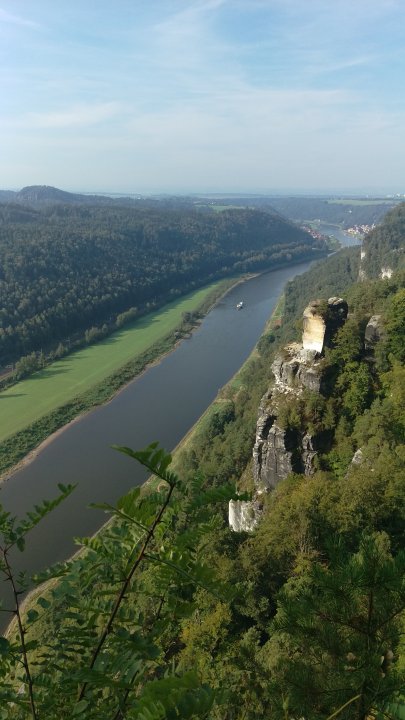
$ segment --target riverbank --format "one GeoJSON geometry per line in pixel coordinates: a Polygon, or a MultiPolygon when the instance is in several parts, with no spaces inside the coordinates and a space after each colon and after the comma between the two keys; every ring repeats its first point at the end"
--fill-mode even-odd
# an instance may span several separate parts
{"type": "MultiPolygon", "coordinates": [[[[107,519],[101,511],[89,510],[89,504],[106,503],[113,505],[132,488],[145,482],[147,475],[141,466],[111,449],[112,444],[142,449],[158,438],[162,447],[172,450],[195,424],[219,392],[245,363],[261,335],[287,282],[308,269],[309,261],[259,274],[231,290],[202,322],[188,341],[179,343],[175,351],[167,354],[111,400],[90,412],[60,433],[27,467],[23,467],[1,486],[0,499],[3,506],[12,516],[22,517],[45,498],[51,499],[57,493],[56,484],[76,483],[76,491],[32,531],[24,553],[12,558],[15,573],[25,571],[30,577],[72,556],[76,549],[71,537],[91,537],[107,519]],[[234,310],[242,298],[246,305],[241,313],[234,310]]],[[[260,340],[259,354],[241,380],[242,390],[235,395],[235,422],[226,427],[234,432],[231,452],[224,448],[232,466],[231,482],[235,481],[244,458],[250,457],[258,403],[268,381],[269,366],[268,355],[273,340],[260,340]],[[247,432],[243,426],[249,412],[247,432]]],[[[214,426],[209,423],[210,443],[214,448],[222,442],[222,426],[218,431],[217,418],[214,412],[214,426]]],[[[4,583],[0,597],[5,607],[9,607],[12,599],[4,583]]],[[[221,452],[207,471],[207,476],[222,465],[221,452]]],[[[225,401],[222,405],[226,411],[231,403],[225,401]]],[[[220,422],[224,417],[224,411],[218,414],[220,422]]]]}
{"type": "MultiPolygon", "coordinates": [[[[243,364],[226,384],[219,389],[217,396],[205,411],[178,443],[172,452],[172,470],[180,474],[184,455],[199,438],[210,424],[213,417],[224,404],[235,399],[244,386],[246,378],[252,375],[252,367],[259,357],[259,352],[256,344],[249,356],[243,364]]],[[[21,607],[23,614],[27,613],[30,608],[31,610],[40,596],[50,600],[50,593],[57,583],[58,579],[52,578],[39,586],[32,589],[23,600],[21,607]]],[[[266,336],[278,327],[282,318],[284,303],[284,295],[281,295],[273,311],[267,321],[261,337],[266,336]]],[[[152,475],[143,484],[143,492],[148,492],[156,490],[159,483],[152,475]]],[[[106,531],[114,519],[111,518],[106,522],[91,536],[94,538],[106,531]]],[[[16,633],[15,622],[13,619],[4,634],[8,638],[16,633]]],[[[80,556],[86,549],[81,547],[65,562],[69,562],[80,556]]],[[[243,281],[240,279],[236,284],[243,281]]],[[[59,431],[63,432],[64,428],[59,431]]]]}
{"type": "Polygon", "coordinates": [[[201,416],[180,441],[173,451],[173,462],[172,467],[175,472],[181,472],[182,454],[188,451],[194,442],[205,430],[210,423],[215,413],[228,402],[233,402],[244,386],[244,378],[248,374],[250,368],[259,356],[258,345],[262,337],[267,336],[279,326],[282,320],[285,299],[283,293],[280,297],[266,324],[262,334],[248,358],[233,376],[219,391],[217,396],[201,416]]]}
{"type": "Polygon", "coordinates": [[[267,269],[258,273],[225,279],[193,294],[191,298],[199,297],[201,304],[185,305],[190,297],[177,301],[133,324],[135,332],[141,325],[148,334],[152,324],[156,341],[154,344],[143,341],[142,352],[134,355],[134,346],[127,346],[127,352],[132,357],[127,363],[117,362],[117,346],[120,336],[131,333],[131,329],[118,331],[116,337],[112,336],[71,356],[70,363],[79,357],[86,366],[87,380],[79,375],[74,378],[75,386],[70,398],[63,403],[60,395],[61,379],[63,392],[69,371],[66,365],[69,358],[58,361],[30,379],[25,380],[0,394],[0,440],[7,427],[7,436],[0,445],[0,483],[29,463],[60,434],[58,430],[68,428],[75,418],[82,418],[92,409],[106,404],[148,367],[159,361],[176,347],[181,339],[188,336],[193,326],[189,323],[185,329],[181,314],[194,315],[194,327],[196,317],[206,315],[216,302],[240,282],[272,272],[281,272],[289,267],[290,263],[280,263],[280,267],[267,269]],[[17,409],[23,402],[29,411],[42,409],[41,416],[30,423],[25,417],[24,427],[14,432],[10,429],[10,422],[22,424],[17,409]],[[178,309],[177,324],[172,322],[169,335],[159,334],[158,320],[163,315],[167,315],[171,306],[178,309]],[[115,366],[113,374],[105,372],[101,382],[99,365],[101,350],[111,349],[115,366]],[[57,403],[48,413],[44,411],[43,404],[53,397],[55,382],[58,388],[57,403]],[[36,400],[32,400],[29,393],[30,387],[35,380],[36,400]],[[87,381],[87,389],[83,390],[83,383],[87,381]],[[93,383],[88,382],[88,372],[93,383]]]}
{"type": "Polygon", "coordinates": [[[29,405],[31,388],[34,387],[34,394],[46,399],[46,403],[52,402],[50,394],[54,391],[57,403],[60,396],[55,388],[55,380],[65,382],[69,368],[65,368],[68,360],[71,364],[78,359],[85,363],[81,375],[76,373],[70,400],[58,405],[18,431],[8,435],[0,445],[0,482],[30,462],[62,432],[94,408],[108,402],[135,378],[174,349],[184,337],[188,337],[197,324],[230,289],[251,276],[224,279],[165,307],[136,323],[131,327],[95,345],[56,362],[31,378],[20,382],[0,395],[3,401],[12,401],[12,412],[2,403],[1,409],[5,427],[10,427],[10,416],[14,423],[24,422],[24,415],[19,418],[15,401],[22,397],[29,405]],[[109,350],[112,342],[119,342],[118,336],[133,343],[130,351],[133,357],[125,363],[119,362],[120,356],[115,345],[112,360],[107,359],[109,363],[116,361],[115,369],[97,382],[88,385],[84,392],[78,394],[76,390],[87,382],[84,372],[90,373],[90,378],[94,378],[95,373],[90,364],[96,367],[102,350],[109,350]],[[171,308],[174,312],[174,318],[167,318],[171,308]],[[186,313],[191,317],[185,324],[183,317],[186,313]],[[162,330],[159,329],[159,320],[163,315],[162,330]],[[141,331],[147,337],[140,337],[141,331]],[[134,354],[134,347],[139,349],[134,354]]]}

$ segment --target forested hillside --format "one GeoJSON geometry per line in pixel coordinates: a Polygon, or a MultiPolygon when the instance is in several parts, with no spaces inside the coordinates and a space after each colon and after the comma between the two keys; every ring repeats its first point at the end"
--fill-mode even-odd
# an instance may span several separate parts
{"type": "Polygon", "coordinates": [[[366,278],[377,278],[389,273],[405,267],[405,253],[403,240],[405,232],[405,203],[402,204],[390,211],[385,218],[384,223],[381,227],[376,228],[365,237],[363,244],[363,256],[361,266],[366,278]]]}
{"type": "Polygon", "coordinates": [[[252,196],[242,197],[214,199],[209,202],[210,207],[218,206],[222,207],[237,205],[265,210],[272,212],[276,211],[288,219],[299,222],[318,220],[322,222],[341,226],[347,228],[357,225],[379,223],[390,209],[396,205],[398,201],[365,199],[357,200],[348,198],[342,200],[330,198],[304,197],[293,197],[252,196]]]}
{"type": "MultiPolygon", "coordinates": [[[[114,522],[98,537],[84,542],[85,554],[50,574],[58,580],[32,603],[28,614],[19,616],[18,582],[15,597],[21,630],[0,644],[1,695],[6,719],[78,717],[88,720],[203,718],[210,720],[374,720],[403,718],[405,677],[401,647],[405,602],[404,504],[405,418],[405,273],[399,270],[389,278],[356,282],[359,258],[357,248],[329,258],[287,287],[283,320],[268,327],[250,361],[220,394],[212,409],[176,455],[173,474],[170,459],[154,447],[138,453],[122,450],[154,472],[159,482],[125,496],[113,512],[114,522]],[[254,491],[252,456],[260,397],[273,390],[272,362],[288,357],[284,345],[302,332],[302,312],[310,299],[326,300],[330,294],[345,296],[350,313],[318,361],[327,381],[319,393],[293,384],[277,411],[279,424],[296,434],[322,438],[310,473],[294,472],[258,498],[262,514],[255,532],[231,532],[227,520],[227,500],[254,491]],[[371,315],[375,332],[364,337],[371,315]]],[[[12,577],[8,560],[11,547],[23,548],[26,533],[52,505],[41,507],[22,524],[1,516],[4,577],[12,577]]]]}
{"type": "Polygon", "coordinates": [[[232,274],[254,271],[325,252],[325,244],[276,215],[249,210],[232,210],[212,216],[190,211],[138,210],[117,205],[105,206],[55,203],[38,209],[20,204],[0,204],[0,362],[15,359],[30,352],[55,346],[61,341],[94,326],[99,326],[131,308],[132,317],[212,280],[232,274]]]}
{"type": "Polygon", "coordinates": [[[271,201],[274,208],[287,217],[294,220],[306,220],[319,219],[326,223],[338,224],[345,228],[355,225],[380,223],[388,210],[396,203],[387,201],[367,200],[358,201],[347,199],[343,201],[335,201],[330,199],[308,198],[272,198],[271,201]]]}

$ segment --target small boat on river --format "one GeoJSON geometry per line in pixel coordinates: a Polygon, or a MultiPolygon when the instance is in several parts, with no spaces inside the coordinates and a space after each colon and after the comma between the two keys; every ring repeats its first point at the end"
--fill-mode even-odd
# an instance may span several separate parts
{"type": "Polygon", "coordinates": [[[242,301],[240,301],[236,306],[237,311],[238,310],[241,310],[244,306],[244,302],[242,301]]]}

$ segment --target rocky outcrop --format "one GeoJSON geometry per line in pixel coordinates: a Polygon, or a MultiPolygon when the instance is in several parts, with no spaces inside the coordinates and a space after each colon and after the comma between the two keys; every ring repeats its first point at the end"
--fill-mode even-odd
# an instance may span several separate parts
{"type": "Polygon", "coordinates": [[[303,472],[305,476],[310,476],[314,473],[315,469],[315,459],[318,454],[316,447],[317,443],[315,438],[307,432],[302,438],[302,442],[301,443],[302,447],[301,460],[302,458],[303,472]]]}
{"type": "Polygon", "coordinates": [[[284,428],[278,420],[280,406],[287,400],[299,396],[305,390],[321,394],[326,391],[328,379],[324,367],[322,352],[336,331],[345,321],[348,311],[347,303],[342,298],[332,297],[327,302],[318,300],[311,303],[304,311],[303,326],[303,342],[288,345],[281,354],[277,356],[272,365],[274,385],[263,397],[259,409],[253,453],[253,476],[257,492],[269,491],[292,472],[300,473],[309,476],[315,472],[316,460],[320,447],[328,441],[326,436],[319,437],[296,429],[284,428]]]}
{"type": "Polygon", "coordinates": [[[265,413],[258,425],[258,430],[256,434],[256,439],[253,451],[253,473],[256,489],[262,492],[263,490],[268,491],[274,488],[280,480],[284,479],[289,474],[294,471],[295,460],[294,456],[297,443],[297,439],[294,433],[289,432],[281,428],[274,422],[267,433],[263,434],[260,429],[267,427],[269,421],[265,413]]]}
{"type": "Polygon", "coordinates": [[[360,254],[359,274],[358,278],[360,282],[367,279],[367,274],[364,268],[364,266],[366,259],[366,250],[362,247],[360,254]]]}
{"type": "Polygon", "coordinates": [[[285,426],[285,406],[307,390],[316,393],[324,393],[328,384],[322,354],[335,332],[345,321],[348,311],[347,303],[341,298],[334,297],[326,301],[315,300],[304,310],[302,344],[294,343],[287,346],[275,359],[271,368],[275,382],[262,398],[259,408],[253,452],[253,476],[255,488],[255,496],[252,502],[231,501],[229,508],[229,524],[236,531],[252,531],[260,519],[260,494],[273,490],[279,482],[293,472],[310,476],[316,471],[318,451],[328,442],[326,436],[314,435],[298,428],[285,426]],[[281,420],[284,406],[284,421],[281,420]]]}
{"type": "Polygon", "coordinates": [[[326,324],[319,301],[314,301],[304,310],[303,331],[303,340],[302,342],[304,350],[312,350],[321,354],[323,347],[326,324]]]}
{"type": "Polygon", "coordinates": [[[364,460],[364,455],[363,451],[360,447],[354,454],[350,464],[353,466],[357,466],[362,464],[364,460]]]}
{"type": "Polygon", "coordinates": [[[256,527],[260,520],[262,513],[262,506],[258,500],[250,501],[230,500],[229,505],[229,524],[232,530],[236,532],[252,532],[256,527]]]}
{"type": "MultiPolygon", "coordinates": [[[[281,428],[274,422],[265,438],[258,429],[256,436],[253,452],[253,476],[257,492],[270,491],[275,488],[278,483],[293,472],[310,476],[315,472],[315,460],[318,454],[319,440],[317,436],[281,428]]],[[[260,424],[265,425],[266,415],[260,424]]]]}
{"type": "Polygon", "coordinates": [[[370,318],[365,330],[364,345],[366,350],[373,350],[377,342],[381,339],[383,332],[382,320],[381,315],[375,315],[370,318]]]}
{"type": "Polygon", "coordinates": [[[327,302],[316,300],[312,302],[305,308],[303,318],[303,329],[302,346],[304,350],[314,351],[318,353],[322,353],[324,348],[338,327],[343,324],[347,316],[348,310],[347,304],[342,298],[332,297],[327,302]]]}
{"type": "Polygon", "coordinates": [[[317,351],[305,349],[296,342],[286,347],[283,354],[276,357],[272,365],[272,371],[277,388],[282,392],[290,392],[299,391],[306,388],[315,392],[320,392],[322,380],[321,361],[317,351]]]}

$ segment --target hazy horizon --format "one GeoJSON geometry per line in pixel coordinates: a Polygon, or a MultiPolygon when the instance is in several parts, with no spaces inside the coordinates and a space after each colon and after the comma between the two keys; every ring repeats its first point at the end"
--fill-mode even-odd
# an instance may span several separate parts
{"type": "Polygon", "coordinates": [[[10,187],[0,187],[0,191],[18,192],[26,187],[34,187],[49,186],[70,193],[90,195],[123,196],[168,196],[225,197],[229,196],[276,197],[290,196],[295,197],[317,197],[374,198],[405,198],[405,193],[396,189],[378,188],[361,189],[349,188],[332,188],[304,189],[300,188],[252,189],[229,190],[225,189],[193,191],[182,188],[168,190],[164,188],[149,189],[144,191],[127,189],[117,190],[95,188],[85,189],[80,186],[62,187],[41,183],[34,183],[30,186],[25,185],[10,187]]]}
{"type": "Polygon", "coordinates": [[[318,0],[193,0],[124,0],[84,3],[79,0],[58,4],[51,0],[0,0],[0,30],[2,61],[0,85],[2,95],[0,188],[19,189],[28,185],[49,185],[70,191],[133,194],[206,194],[210,193],[265,194],[403,194],[405,190],[405,99],[401,93],[405,64],[402,30],[405,24],[405,4],[399,0],[342,0],[337,5],[318,0]]]}

